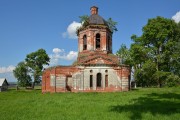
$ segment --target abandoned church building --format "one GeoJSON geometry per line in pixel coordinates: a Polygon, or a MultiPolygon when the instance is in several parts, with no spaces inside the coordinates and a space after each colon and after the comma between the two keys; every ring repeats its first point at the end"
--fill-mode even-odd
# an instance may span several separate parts
{"type": "Polygon", "coordinates": [[[94,6],[90,8],[92,14],[88,18],[88,23],[84,26],[80,27],[77,31],[78,39],[78,57],[72,66],[56,66],[48,68],[43,72],[42,81],[42,93],[49,92],[69,92],[67,91],[76,92],[104,92],[125,91],[129,91],[129,82],[130,70],[128,66],[121,64],[119,59],[116,55],[112,54],[112,32],[109,27],[106,21],[102,17],[98,15],[98,7],[94,6]]]}

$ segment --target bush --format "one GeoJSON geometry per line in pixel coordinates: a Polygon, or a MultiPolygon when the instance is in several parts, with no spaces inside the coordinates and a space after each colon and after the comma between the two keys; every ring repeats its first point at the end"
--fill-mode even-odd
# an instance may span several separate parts
{"type": "Polygon", "coordinates": [[[172,74],[168,76],[166,80],[166,84],[168,87],[172,87],[176,86],[180,84],[180,77],[176,75],[172,74]]]}

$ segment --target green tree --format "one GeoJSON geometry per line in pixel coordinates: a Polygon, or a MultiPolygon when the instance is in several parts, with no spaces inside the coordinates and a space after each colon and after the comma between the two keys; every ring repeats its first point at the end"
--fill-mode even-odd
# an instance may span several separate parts
{"type": "Polygon", "coordinates": [[[121,60],[121,64],[125,64],[129,61],[130,57],[129,59],[130,55],[129,51],[125,44],[123,44],[119,47],[121,48],[116,52],[116,54],[121,60]]]}
{"type": "Polygon", "coordinates": [[[47,65],[49,65],[50,58],[49,57],[46,53],[47,52],[43,49],[40,49],[27,55],[25,60],[27,65],[28,66],[30,71],[33,78],[33,83],[32,87],[34,88],[35,83],[39,83],[41,80],[42,71],[44,67],[42,66],[47,65]]]}
{"type": "Polygon", "coordinates": [[[160,71],[156,71],[153,76],[153,78],[154,78],[156,82],[159,86],[160,87],[163,85],[167,84],[166,80],[171,73],[171,72],[160,71]]]}
{"type": "Polygon", "coordinates": [[[176,86],[180,84],[180,77],[176,75],[172,74],[170,74],[167,78],[165,82],[166,82],[167,86],[170,87],[176,86]]]}
{"type": "MultiPolygon", "coordinates": [[[[173,53],[172,58],[170,62],[171,62],[171,69],[175,75],[176,75],[180,76],[180,54],[179,56],[180,52],[180,36],[177,43],[174,47],[175,48],[174,53],[174,55],[173,53]]],[[[180,33],[180,22],[177,24],[178,28],[178,32],[180,33]]]]}
{"type": "Polygon", "coordinates": [[[80,31],[85,28],[89,25],[89,16],[87,15],[82,15],[84,16],[79,16],[80,20],[81,26],[76,28],[76,33],[78,37],[79,31],[80,31]]]}
{"type": "Polygon", "coordinates": [[[166,71],[170,71],[171,66],[170,66],[169,62],[172,58],[173,53],[174,55],[175,47],[174,47],[177,43],[179,38],[179,34],[177,26],[177,24],[172,20],[161,17],[159,17],[152,19],[148,20],[148,21],[147,25],[143,27],[143,35],[141,36],[142,44],[143,46],[151,49],[152,51],[152,57],[156,63],[156,67],[157,71],[166,70],[166,71]]]}
{"type": "Polygon", "coordinates": [[[82,25],[82,26],[86,27],[89,23],[89,16],[87,15],[82,15],[84,16],[79,16],[80,20],[80,22],[82,25]]]}
{"type": "Polygon", "coordinates": [[[31,81],[32,81],[30,74],[29,76],[29,72],[28,68],[24,62],[20,62],[13,71],[13,73],[15,77],[18,81],[18,86],[26,87],[31,85],[31,81]]]}
{"type": "MultiPolygon", "coordinates": [[[[137,83],[141,83],[138,85],[142,86],[146,85],[145,84],[142,74],[142,65],[146,57],[146,54],[144,50],[144,47],[142,46],[138,43],[135,43],[131,44],[131,45],[130,49],[127,49],[127,48],[123,43],[120,48],[117,52],[116,55],[120,57],[121,61],[121,64],[125,64],[129,65],[131,69],[131,73],[133,77],[133,78],[137,83]]],[[[131,36],[135,38],[133,39],[136,39],[136,36],[131,36]]]]}
{"type": "Polygon", "coordinates": [[[135,68],[137,72],[135,76],[138,80],[140,76],[142,81],[146,79],[148,82],[147,74],[150,78],[150,71],[152,66],[149,66],[150,62],[148,61],[151,61],[154,65],[155,63],[155,69],[156,71],[154,73],[156,77],[154,77],[160,87],[164,82],[163,83],[164,79],[170,74],[165,74],[169,72],[176,74],[178,74],[179,68],[179,56],[180,58],[179,51],[179,47],[177,47],[180,36],[180,34],[178,26],[180,24],[176,24],[173,20],[164,18],[162,17],[155,17],[157,18],[149,19],[147,24],[143,27],[142,31],[143,31],[142,35],[138,38],[135,34],[131,37],[134,42],[131,46],[130,50],[132,62],[132,64],[135,68]],[[149,68],[150,69],[145,69],[145,68],[149,68]],[[164,76],[161,75],[163,74],[164,76]]]}
{"type": "Polygon", "coordinates": [[[148,87],[156,85],[156,81],[155,81],[153,76],[156,71],[155,67],[156,67],[154,62],[150,61],[152,60],[147,60],[143,65],[141,70],[140,68],[141,72],[140,70],[142,77],[141,75],[142,79],[141,77],[142,83],[142,87],[146,87],[144,86],[148,87]]]}
{"type": "Polygon", "coordinates": [[[110,18],[106,21],[108,25],[110,30],[111,30],[112,34],[114,31],[118,31],[117,26],[116,28],[117,22],[113,21],[112,18],[110,18]]]}

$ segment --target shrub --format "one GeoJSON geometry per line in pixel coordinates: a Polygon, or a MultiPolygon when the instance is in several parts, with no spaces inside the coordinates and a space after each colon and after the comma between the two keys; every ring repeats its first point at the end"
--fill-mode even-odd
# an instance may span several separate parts
{"type": "Polygon", "coordinates": [[[176,75],[172,74],[168,76],[166,80],[166,84],[169,88],[170,87],[176,86],[180,84],[180,77],[176,75]]]}

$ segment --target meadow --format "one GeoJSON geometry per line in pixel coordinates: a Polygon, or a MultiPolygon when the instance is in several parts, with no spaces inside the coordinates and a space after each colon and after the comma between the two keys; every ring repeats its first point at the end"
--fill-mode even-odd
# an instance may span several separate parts
{"type": "Polygon", "coordinates": [[[11,89],[6,92],[0,92],[0,120],[180,120],[180,87],[176,88],[140,88],[127,92],[102,93],[50,93],[42,94],[40,90],[22,90],[16,91],[15,89],[11,89]]]}

